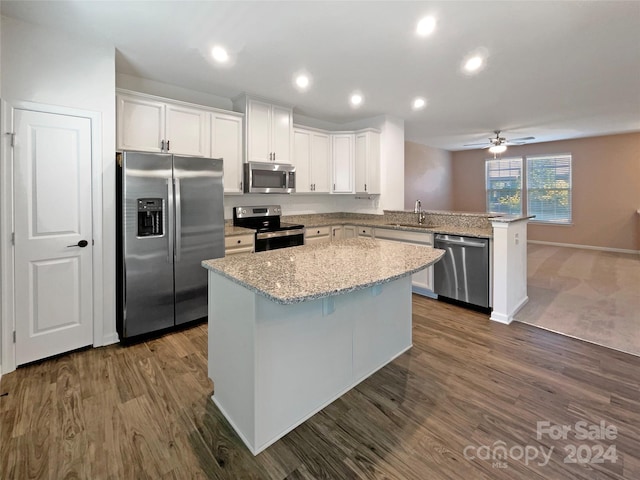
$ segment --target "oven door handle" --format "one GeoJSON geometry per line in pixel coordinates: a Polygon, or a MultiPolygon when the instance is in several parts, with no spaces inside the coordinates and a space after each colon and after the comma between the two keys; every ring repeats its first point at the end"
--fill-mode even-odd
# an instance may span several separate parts
{"type": "Polygon", "coordinates": [[[286,230],[271,232],[256,233],[256,239],[258,240],[265,239],[269,239],[273,238],[290,236],[297,235],[304,235],[304,229],[294,229],[292,230],[286,230]]]}

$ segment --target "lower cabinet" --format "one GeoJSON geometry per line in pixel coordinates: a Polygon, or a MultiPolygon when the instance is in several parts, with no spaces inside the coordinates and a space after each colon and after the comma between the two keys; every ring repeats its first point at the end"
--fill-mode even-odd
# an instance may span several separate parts
{"type": "Polygon", "coordinates": [[[371,227],[361,226],[357,226],[359,227],[355,227],[356,231],[357,237],[373,238],[374,236],[374,229],[371,227]]]}
{"type": "MultiPolygon", "coordinates": [[[[429,232],[414,232],[395,230],[380,228],[375,228],[375,238],[381,240],[392,241],[433,247],[433,234],[429,232]]],[[[421,271],[416,273],[412,277],[412,282],[413,292],[431,297],[435,297],[433,275],[433,265],[421,271]]]]}
{"type": "Polygon", "coordinates": [[[325,226],[326,227],[321,227],[305,228],[305,244],[309,244],[329,242],[331,241],[331,227],[325,226]]]}
{"type": "Polygon", "coordinates": [[[248,235],[240,235],[225,237],[225,256],[226,256],[244,253],[252,253],[254,250],[254,235],[250,234],[248,235]]]}
{"type": "Polygon", "coordinates": [[[357,236],[357,228],[354,226],[347,225],[343,226],[343,237],[341,238],[356,238],[357,236]]]}

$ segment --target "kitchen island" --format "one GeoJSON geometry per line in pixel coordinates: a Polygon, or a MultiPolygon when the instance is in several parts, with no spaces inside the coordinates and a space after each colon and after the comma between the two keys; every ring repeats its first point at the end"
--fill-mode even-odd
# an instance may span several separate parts
{"type": "Polygon", "coordinates": [[[253,454],[258,453],[411,347],[411,275],[433,264],[441,258],[445,251],[426,247],[364,239],[349,239],[335,242],[274,250],[250,255],[203,261],[203,266],[209,270],[209,376],[214,382],[213,400],[253,454]]]}

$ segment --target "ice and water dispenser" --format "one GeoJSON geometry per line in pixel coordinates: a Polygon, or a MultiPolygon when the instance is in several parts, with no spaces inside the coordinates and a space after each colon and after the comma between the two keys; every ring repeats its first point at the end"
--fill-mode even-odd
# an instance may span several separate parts
{"type": "Polygon", "coordinates": [[[138,206],[137,237],[162,236],[164,232],[163,217],[163,198],[141,198],[137,200],[138,206]]]}

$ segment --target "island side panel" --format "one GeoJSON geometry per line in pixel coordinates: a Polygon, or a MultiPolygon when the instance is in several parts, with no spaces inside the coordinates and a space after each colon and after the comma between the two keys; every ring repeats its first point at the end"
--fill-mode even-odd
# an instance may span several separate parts
{"type": "Polygon", "coordinates": [[[258,296],[256,310],[258,322],[257,341],[256,434],[257,452],[261,451],[411,347],[411,277],[407,277],[373,287],[328,298],[291,305],[280,305],[258,296]]]}
{"type": "Polygon", "coordinates": [[[277,304],[265,298],[257,298],[257,310],[258,326],[256,339],[257,343],[256,438],[260,450],[279,438],[336,398],[352,385],[352,343],[353,327],[352,310],[345,307],[353,294],[349,294],[290,305],[277,304]],[[323,302],[335,302],[335,311],[327,315],[323,314],[323,302]]]}
{"type": "Polygon", "coordinates": [[[358,383],[391,361],[412,346],[412,277],[405,277],[398,280],[377,287],[360,292],[364,296],[361,300],[353,305],[353,318],[355,319],[353,349],[353,362],[354,380],[358,383]],[[365,296],[372,297],[369,301],[365,296]]]}
{"type": "Polygon", "coordinates": [[[208,294],[208,365],[209,376],[214,382],[214,393],[212,399],[251,451],[255,452],[255,293],[214,272],[209,271],[208,294]]]}

